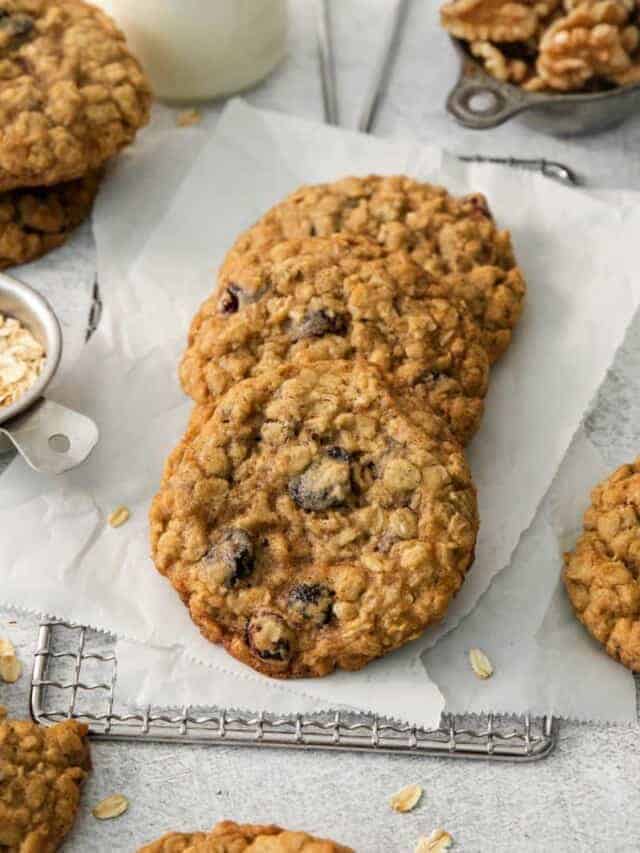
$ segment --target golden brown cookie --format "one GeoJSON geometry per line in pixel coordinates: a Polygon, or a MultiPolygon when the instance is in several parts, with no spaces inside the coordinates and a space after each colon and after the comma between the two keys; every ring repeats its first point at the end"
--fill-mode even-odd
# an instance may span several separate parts
{"type": "Polygon", "coordinates": [[[133,140],[138,129],[148,122],[151,99],[149,85],[137,62],[128,51],[123,35],[107,15],[82,0],[0,0],[0,192],[20,187],[56,184],[77,178],[100,167],[105,161],[133,140]]]}
{"type": "Polygon", "coordinates": [[[231,821],[221,821],[208,833],[171,833],[139,849],[138,853],[355,853],[352,849],[325,839],[319,839],[302,832],[284,830],[277,826],[241,825],[231,821]]]}
{"type": "Polygon", "coordinates": [[[185,437],[169,457],[160,491],[153,501],[150,516],[152,549],[156,567],[174,585],[203,634],[258,671],[280,678],[325,675],[337,667],[354,670],[419,636],[427,626],[441,619],[472,562],[478,523],[475,491],[464,456],[442,420],[424,409],[413,420],[391,395],[376,370],[363,362],[330,361],[276,369],[236,384],[213,406],[196,408],[185,437]]]}
{"type": "Polygon", "coordinates": [[[439,295],[466,299],[483,334],[485,347],[492,362],[496,361],[508,346],[522,311],[526,287],[521,271],[516,264],[509,232],[497,228],[484,196],[476,194],[455,198],[443,188],[402,176],[385,177],[372,175],[363,178],[349,177],[334,183],[302,187],[268,212],[257,224],[238,239],[229,254],[229,263],[234,263],[237,255],[260,250],[283,240],[328,235],[339,232],[349,235],[368,237],[389,253],[403,248],[422,267],[439,295]]]}
{"type": "Polygon", "coordinates": [[[640,457],[634,463],[622,466],[592,491],[590,508],[585,512],[584,531],[572,552],[565,554],[564,581],[572,604],[579,619],[599,642],[603,644],[608,654],[617,659],[634,672],[640,672],[640,457]]]}
{"type": "Polygon", "coordinates": [[[100,177],[99,173],[91,173],[84,177],[67,183],[41,188],[28,188],[0,193],[0,269],[32,261],[63,244],[75,228],[89,215],[99,187],[100,177]]]}
{"type": "Polygon", "coordinates": [[[31,722],[6,719],[0,708],[0,850],[10,853],[52,853],[57,849],[73,825],[80,798],[80,787],[90,768],[89,746],[86,738],[87,727],[74,721],[66,721],[47,728],[31,722]]]}
{"type": "Polygon", "coordinates": [[[192,323],[188,348],[179,371],[184,390],[199,403],[209,403],[239,380],[288,362],[305,363],[326,359],[365,358],[382,372],[391,386],[417,406],[426,405],[447,420],[457,438],[466,445],[480,424],[490,368],[478,329],[465,305],[442,296],[429,295],[427,274],[403,252],[386,253],[369,240],[335,235],[327,238],[307,238],[279,243],[271,248],[234,256],[221,272],[218,292],[206,301],[192,323]]]}

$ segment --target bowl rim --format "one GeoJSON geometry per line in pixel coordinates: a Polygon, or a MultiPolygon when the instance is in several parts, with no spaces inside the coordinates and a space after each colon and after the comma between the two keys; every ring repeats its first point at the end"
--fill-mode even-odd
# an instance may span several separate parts
{"type": "Polygon", "coordinates": [[[35,314],[41,322],[45,331],[45,363],[37,381],[17,400],[7,407],[0,407],[0,427],[35,404],[42,395],[56,373],[59,366],[62,353],[62,333],[58,318],[47,299],[28,285],[0,271],[0,297],[5,293],[9,293],[26,308],[28,313],[35,314]]]}

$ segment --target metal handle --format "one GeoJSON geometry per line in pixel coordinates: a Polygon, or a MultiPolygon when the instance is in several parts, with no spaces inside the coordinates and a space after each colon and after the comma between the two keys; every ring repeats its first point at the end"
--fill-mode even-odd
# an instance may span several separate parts
{"type": "Polygon", "coordinates": [[[318,54],[321,74],[322,91],[324,112],[324,119],[326,123],[337,126],[339,125],[339,118],[336,85],[334,56],[332,42],[329,0],[316,0],[316,34],[318,54]]]}
{"type": "Polygon", "coordinates": [[[42,473],[59,474],[78,466],[88,457],[98,440],[99,432],[95,423],[88,417],[52,401],[42,398],[26,411],[0,426],[0,437],[5,436],[25,460],[31,468],[42,473]]]}
{"type": "Polygon", "coordinates": [[[462,73],[456,85],[449,95],[446,105],[448,112],[462,125],[471,129],[489,129],[500,125],[530,106],[515,89],[512,93],[496,81],[488,77],[470,74],[467,67],[462,73]]]}
{"type": "Polygon", "coordinates": [[[367,94],[361,116],[358,122],[358,130],[364,133],[371,133],[379,107],[383,97],[391,72],[395,57],[399,49],[405,22],[408,12],[408,0],[397,0],[390,28],[388,28],[386,39],[381,56],[380,63],[375,72],[371,87],[367,94]]]}

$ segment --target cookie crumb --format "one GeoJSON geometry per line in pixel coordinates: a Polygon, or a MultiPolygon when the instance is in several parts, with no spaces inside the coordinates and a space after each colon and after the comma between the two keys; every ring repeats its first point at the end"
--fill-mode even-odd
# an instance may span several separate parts
{"type": "Polygon", "coordinates": [[[111,512],[107,520],[109,525],[114,528],[120,527],[128,521],[130,517],[130,512],[128,508],[121,505],[111,512]]]}
{"type": "Polygon", "coordinates": [[[127,811],[129,807],[129,803],[126,797],[121,794],[114,794],[105,798],[92,809],[92,813],[94,817],[100,820],[112,819],[120,816],[127,811]]]}
{"type": "Polygon", "coordinates": [[[390,800],[391,808],[395,811],[401,813],[405,813],[413,810],[421,799],[424,790],[418,785],[414,784],[405,787],[393,795],[390,800]]]}
{"type": "Polygon", "coordinates": [[[176,122],[179,127],[190,127],[199,124],[202,119],[201,113],[195,109],[189,109],[181,112],[177,117],[176,122]]]}
{"type": "Polygon", "coordinates": [[[432,832],[429,837],[421,837],[415,849],[414,853],[441,853],[451,848],[454,842],[453,837],[443,829],[439,828],[432,832]]]}
{"type": "Polygon", "coordinates": [[[0,638],[0,658],[8,656],[15,656],[15,648],[10,640],[6,638],[0,638]]]}
{"type": "Polygon", "coordinates": [[[482,679],[487,679],[491,677],[494,671],[493,666],[489,659],[483,651],[477,648],[472,648],[469,652],[469,658],[472,669],[477,676],[482,679]]]}
{"type": "Polygon", "coordinates": [[[0,680],[6,683],[15,683],[20,677],[23,670],[22,665],[15,652],[15,649],[11,641],[5,638],[0,638],[0,680]]]}

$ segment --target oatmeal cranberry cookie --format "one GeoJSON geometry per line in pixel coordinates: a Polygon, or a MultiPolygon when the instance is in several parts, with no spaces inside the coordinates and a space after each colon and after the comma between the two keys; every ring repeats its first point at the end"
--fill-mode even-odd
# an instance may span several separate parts
{"type": "Polygon", "coordinates": [[[89,748],[86,737],[87,727],[74,721],[65,721],[46,729],[31,722],[6,719],[4,709],[0,708],[0,849],[9,853],[52,853],[57,849],[73,825],[80,798],[80,786],[90,768],[89,748]]]}
{"type": "Polygon", "coordinates": [[[287,362],[310,362],[324,359],[363,357],[382,371],[391,385],[418,405],[425,404],[447,419],[459,440],[467,444],[479,425],[488,384],[489,364],[478,329],[464,304],[439,296],[428,296],[428,276],[403,251],[387,254],[369,240],[335,235],[328,238],[307,238],[279,243],[271,248],[248,253],[229,261],[221,274],[219,292],[206,301],[192,323],[188,348],[179,371],[184,388],[198,403],[206,403],[228,389],[234,382],[287,362]]]}
{"type": "Polygon", "coordinates": [[[285,239],[328,235],[337,232],[370,238],[387,251],[406,250],[425,271],[431,283],[440,295],[468,299],[475,320],[482,330],[486,349],[493,363],[508,346],[522,310],[525,293],[524,279],[515,261],[509,232],[496,227],[485,198],[480,193],[454,199],[444,188],[416,181],[404,176],[383,177],[374,175],[362,178],[349,177],[334,183],[302,187],[272,209],[252,228],[239,238],[229,254],[230,264],[240,254],[256,251],[285,239]]]}
{"type": "Polygon", "coordinates": [[[189,429],[168,460],[160,492],[153,501],[150,516],[152,549],[156,567],[176,588],[203,634],[258,671],[280,678],[325,675],[337,667],[353,670],[419,636],[428,625],[440,619],[463,581],[472,560],[478,521],[475,492],[464,456],[441,419],[423,409],[414,420],[392,398],[378,371],[363,362],[329,361],[303,366],[289,365],[240,382],[212,406],[196,408],[189,429]]]}
{"type": "Polygon", "coordinates": [[[148,121],[151,97],[148,83],[137,62],[128,51],[124,37],[109,17],[93,6],[80,0],[0,0],[0,192],[18,187],[55,184],[77,178],[97,168],[134,138],[136,131],[148,121]]]}
{"type": "Polygon", "coordinates": [[[0,269],[31,261],[62,245],[71,233],[89,214],[99,187],[100,177],[99,173],[91,173],[84,177],[67,183],[41,188],[30,188],[0,193],[0,269]]]}
{"type": "Polygon", "coordinates": [[[277,826],[241,825],[231,821],[219,822],[209,833],[171,833],[150,844],[139,849],[138,853],[355,853],[351,849],[328,840],[315,838],[303,832],[287,831],[277,826]]]}
{"type": "Polygon", "coordinates": [[[635,672],[640,672],[640,456],[634,463],[622,466],[592,491],[590,508],[585,513],[584,530],[573,551],[565,555],[564,581],[572,604],[579,619],[596,639],[605,646],[607,653],[635,672]]]}

